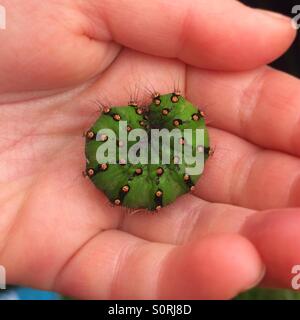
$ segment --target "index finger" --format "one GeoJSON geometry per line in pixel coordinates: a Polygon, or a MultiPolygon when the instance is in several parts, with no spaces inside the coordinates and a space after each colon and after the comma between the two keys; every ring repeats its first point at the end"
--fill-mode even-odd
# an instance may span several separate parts
{"type": "Polygon", "coordinates": [[[207,69],[238,70],[247,69],[268,63],[283,53],[294,39],[295,33],[289,18],[260,10],[252,9],[234,0],[225,1],[215,0],[210,1],[196,0],[184,1],[176,0],[172,1],[164,0],[151,1],[119,0],[100,1],[96,0],[88,0],[83,7],[85,12],[94,19],[92,38],[112,40],[130,48],[150,54],[173,58],[178,58],[189,64],[207,69]]]}

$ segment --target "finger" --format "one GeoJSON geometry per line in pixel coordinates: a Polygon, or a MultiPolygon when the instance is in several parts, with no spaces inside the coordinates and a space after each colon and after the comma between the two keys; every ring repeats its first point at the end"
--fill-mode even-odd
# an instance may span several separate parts
{"type": "Polygon", "coordinates": [[[266,209],[280,207],[291,207],[300,205],[299,195],[300,193],[300,162],[299,158],[279,152],[259,148],[236,136],[218,129],[209,128],[209,133],[211,140],[211,145],[214,150],[213,154],[206,163],[204,171],[196,186],[195,194],[206,201],[215,202],[227,203],[254,209],[266,209]]]}
{"type": "MultiPolygon", "coordinates": [[[[292,288],[292,279],[297,275],[292,272],[294,265],[300,265],[300,256],[298,244],[300,240],[299,237],[300,213],[299,209],[276,209],[258,212],[228,205],[207,203],[190,195],[187,195],[177,200],[176,204],[172,204],[167,208],[162,209],[158,214],[149,216],[143,215],[128,216],[125,220],[123,225],[125,229],[134,234],[155,241],[170,242],[180,244],[193,240],[199,240],[206,236],[212,236],[217,234],[232,233],[239,233],[247,237],[254,245],[257,249],[267,270],[266,276],[263,284],[267,286],[292,288]]],[[[299,283],[296,277],[294,283],[299,283]]]]}
{"type": "Polygon", "coordinates": [[[297,155],[300,155],[300,107],[300,80],[286,74],[267,67],[264,67],[253,71],[240,73],[226,73],[212,72],[191,68],[187,71],[187,95],[193,102],[205,107],[207,115],[211,122],[211,125],[236,134],[254,143],[267,148],[279,150],[297,155]]]}
{"type": "Polygon", "coordinates": [[[165,0],[140,2],[134,1],[103,1],[91,0],[84,4],[84,9],[92,18],[94,22],[91,36],[98,39],[113,40],[135,50],[165,57],[178,58],[187,63],[200,67],[212,69],[223,69],[238,70],[251,68],[269,62],[283,53],[294,39],[295,33],[289,20],[280,16],[267,13],[261,10],[251,9],[236,1],[193,1],[174,1],[170,2],[165,0]]]}
{"type": "Polygon", "coordinates": [[[231,205],[218,203],[211,203],[198,198],[192,194],[187,194],[177,199],[174,203],[163,208],[157,212],[148,212],[145,210],[136,210],[129,214],[124,215],[123,220],[119,227],[122,230],[129,233],[144,239],[151,241],[166,243],[177,245],[181,245],[195,239],[199,240],[206,236],[222,233],[239,233],[248,217],[255,213],[255,211],[248,209],[231,205]]]}
{"type": "Polygon", "coordinates": [[[171,299],[203,299],[225,299],[234,297],[239,292],[247,290],[257,285],[261,280],[264,274],[265,270],[255,249],[246,239],[236,235],[221,235],[204,238],[201,242],[181,247],[171,253],[169,259],[164,262],[166,263],[161,272],[161,282],[162,292],[160,297],[171,299]]]}
{"type": "Polygon", "coordinates": [[[242,233],[245,235],[253,242],[266,266],[266,275],[263,283],[267,286],[283,287],[292,289],[292,279],[296,274],[292,272],[293,266],[299,265],[300,257],[299,245],[300,237],[299,233],[300,217],[300,209],[276,209],[258,214],[251,217],[245,225],[242,233]]]}
{"type": "Polygon", "coordinates": [[[112,230],[103,233],[88,242],[66,265],[56,279],[53,289],[76,297],[88,299],[168,299],[173,298],[188,299],[220,299],[231,298],[239,292],[255,285],[260,280],[264,270],[259,257],[250,242],[240,236],[228,235],[209,238],[181,247],[156,243],[150,243],[122,232],[112,230]]]}

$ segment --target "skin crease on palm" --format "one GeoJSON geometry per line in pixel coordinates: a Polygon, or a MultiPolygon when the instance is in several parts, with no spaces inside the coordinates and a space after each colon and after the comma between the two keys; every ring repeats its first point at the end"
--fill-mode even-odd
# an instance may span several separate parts
{"type": "Polygon", "coordinates": [[[300,263],[300,138],[300,80],[265,66],[286,51],[296,35],[289,20],[260,10],[250,9],[235,1],[198,1],[69,0],[1,0],[7,11],[7,29],[0,32],[0,264],[6,267],[8,282],[61,292],[79,298],[109,299],[114,298],[153,298],[228,299],[262,281],[262,285],[290,288],[292,266],[300,263]],[[103,195],[81,173],[85,166],[83,132],[100,116],[95,100],[119,105],[127,103],[131,92],[138,85],[142,99],[146,88],[154,87],[163,93],[172,91],[174,83],[178,83],[183,95],[206,111],[214,154],[209,160],[194,193],[183,196],[171,205],[154,214],[140,213],[130,215],[120,208],[111,206],[103,195]]]}

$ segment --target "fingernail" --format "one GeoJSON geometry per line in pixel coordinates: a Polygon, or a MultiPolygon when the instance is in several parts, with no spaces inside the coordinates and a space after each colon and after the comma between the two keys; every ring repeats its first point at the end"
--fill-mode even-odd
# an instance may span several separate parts
{"type": "Polygon", "coordinates": [[[291,18],[287,16],[280,14],[279,13],[267,10],[259,9],[255,9],[258,11],[267,16],[284,21],[289,22],[291,21],[291,18]]]}

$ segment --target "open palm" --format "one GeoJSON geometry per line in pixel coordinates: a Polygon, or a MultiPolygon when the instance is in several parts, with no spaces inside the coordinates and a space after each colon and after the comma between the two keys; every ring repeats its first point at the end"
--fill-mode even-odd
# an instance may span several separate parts
{"type": "Polygon", "coordinates": [[[264,66],[287,49],[294,37],[294,31],[285,19],[245,7],[234,1],[174,1],[61,1],[28,1],[21,6],[17,0],[4,0],[8,15],[8,28],[0,31],[0,123],[0,262],[7,269],[8,282],[57,291],[82,298],[229,298],[263,280],[269,286],[290,287],[292,265],[300,264],[299,236],[300,210],[288,208],[300,206],[300,143],[299,80],[264,66]],[[142,100],[146,88],[151,90],[153,86],[162,93],[171,91],[175,83],[186,97],[206,111],[214,154],[209,160],[194,193],[180,197],[176,202],[155,214],[139,213],[130,215],[121,208],[111,206],[106,198],[81,174],[85,166],[83,133],[100,114],[95,100],[118,105],[128,102],[130,94],[138,88],[142,100]]]}

